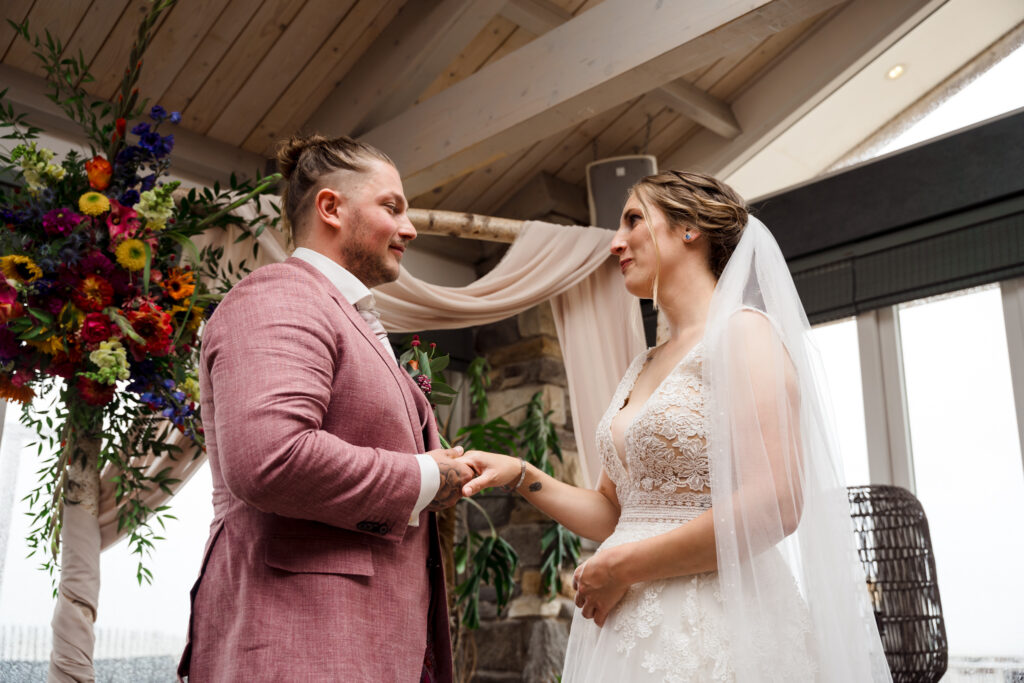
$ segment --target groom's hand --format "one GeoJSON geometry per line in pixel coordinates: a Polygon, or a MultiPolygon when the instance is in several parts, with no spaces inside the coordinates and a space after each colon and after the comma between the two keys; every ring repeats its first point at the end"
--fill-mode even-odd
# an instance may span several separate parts
{"type": "Polygon", "coordinates": [[[439,449],[427,452],[437,463],[440,473],[440,486],[432,502],[427,505],[426,509],[430,511],[439,511],[455,505],[462,496],[462,487],[474,477],[475,471],[466,463],[456,459],[464,453],[462,447],[457,447],[450,449],[439,449]]]}

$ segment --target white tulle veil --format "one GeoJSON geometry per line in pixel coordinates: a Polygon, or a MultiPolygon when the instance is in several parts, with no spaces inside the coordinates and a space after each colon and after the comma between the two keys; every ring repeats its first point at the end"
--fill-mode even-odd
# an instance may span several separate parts
{"type": "Polygon", "coordinates": [[[819,665],[816,681],[860,683],[891,680],[866,590],[865,574],[858,560],[841,465],[817,351],[810,342],[808,322],[781,251],[765,225],[752,216],[714,291],[705,333],[704,385],[706,389],[708,446],[719,573],[737,681],[752,682],[777,680],[773,673],[788,644],[777,642],[778,627],[795,581],[809,608],[808,646],[819,665]]]}

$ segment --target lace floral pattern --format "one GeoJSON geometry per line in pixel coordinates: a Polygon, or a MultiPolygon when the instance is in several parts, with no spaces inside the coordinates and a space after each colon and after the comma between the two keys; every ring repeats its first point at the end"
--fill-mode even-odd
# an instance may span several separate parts
{"type": "Polygon", "coordinates": [[[709,468],[703,411],[704,403],[700,374],[701,346],[699,342],[668,375],[628,426],[625,435],[625,463],[620,457],[612,440],[611,423],[626,401],[646,361],[646,352],[635,358],[619,386],[598,428],[597,441],[604,467],[615,485],[624,516],[631,521],[688,521],[711,505],[709,468]]]}

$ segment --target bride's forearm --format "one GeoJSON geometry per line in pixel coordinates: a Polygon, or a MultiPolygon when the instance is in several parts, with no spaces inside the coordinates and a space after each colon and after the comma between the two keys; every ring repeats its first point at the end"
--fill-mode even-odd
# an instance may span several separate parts
{"type": "Polygon", "coordinates": [[[528,501],[543,512],[579,536],[601,542],[613,532],[619,516],[619,507],[599,491],[575,487],[551,477],[528,463],[524,479],[517,491],[528,501]]]}
{"type": "Polygon", "coordinates": [[[712,511],[708,510],[692,521],[671,531],[643,540],[615,547],[601,553],[608,552],[609,571],[620,580],[630,585],[641,582],[697,574],[717,570],[716,546],[712,511]]]}

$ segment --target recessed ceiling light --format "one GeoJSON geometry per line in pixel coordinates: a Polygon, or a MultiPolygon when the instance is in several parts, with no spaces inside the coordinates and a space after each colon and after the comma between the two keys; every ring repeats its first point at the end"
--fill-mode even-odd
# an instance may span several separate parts
{"type": "Polygon", "coordinates": [[[887,73],[886,75],[888,79],[893,80],[897,79],[903,75],[905,71],[905,67],[901,64],[897,64],[892,67],[887,73]]]}

